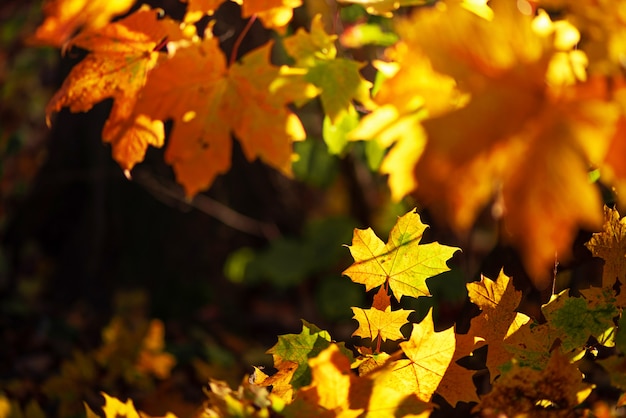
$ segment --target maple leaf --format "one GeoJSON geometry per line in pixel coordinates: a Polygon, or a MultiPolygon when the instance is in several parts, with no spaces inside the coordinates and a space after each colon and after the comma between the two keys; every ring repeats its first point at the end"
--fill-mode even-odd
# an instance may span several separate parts
{"type": "Polygon", "coordinates": [[[490,372],[491,381],[495,379],[499,373],[498,367],[510,360],[512,356],[505,346],[507,339],[523,325],[531,319],[523,314],[515,311],[520,303],[522,293],[514,288],[512,279],[501,271],[496,282],[482,275],[480,282],[466,284],[470,300],[480,308],[482,312],[479,316],[472,319],[469,334],[484,339],[477,346],[488,344],[487,366],[490,372]]]}
{"type": "Polygon", "coordinates": [[[28,40],[32,43],[66,48],[68,42],[80,30],[96,30],[105,27],[114,16],[126,13],[134,3],[135,0],[47,0],[43,7],[45,18],[43,22],[37,29],[34,35],[28,40]]]}
{"type": "Polygon", "coordinates": [[[353,307],[354,319],[358,320],[359,326],[352,335],[373,340],[380,338],[383,342],[388,339],[393,340],[403,339],[404,337],[400,331],[401,327],[408,322],[408,315],[414,311],[401,309],[393,311],[388,307],[383,311],[375,308],[371,309],[365,309],[353,307]]]}
{"type": "Polygon", "coordinates": [[[374,373],[359,377],[352,373],[350,365],[350,359],[343,354],[337,345],[332,344],[317,356],[309,361],[313,376],[311,384],[299,390],[293,403],[287,405],[283,412],[287,418],[318,417],[340,417],[344,418],[362,416],[373,418],[390,418],[398,416],[409,417],[426,417],[432,409],[432,405],[419,400],[414,393],[406,393],[398,391],[390,377],[393,372],[390,365],[380,368],[374,373]]]}
{"type": "Polygon", "coordinates": [[[550,326],[558,332],[562,347],[566,352],[574,349],[583,350],[590,336],[598,338],[607,330],[614,327],[613,319],[618,315],[618,309],[615,303],[615,298],[612,289],[593,288],[580,291],[584,297],[569,297],[566,290],[554,296],[550,302],[541,308],[550,326]]]}
{"type": "Polygon", "coordinates": [[[593,387],[582,381],[583,375],[574,364],[570,363],[569,359],[558,350],[554,350],[546,367],[540,370],[521,366],[516,363],[494,383],[492,391],[483,397],[478,407],[483,411],[488,410],[493,411],[494,416],[501,414],[505,416],[521,416],[517,414],[528,414],[528,416],[562,416],[557,414],[571,414],[573,408],[580,404],[590,394],[593,387]]]}
{"type": "Polygon", "coordinates": [[[294,35],[283,40],[286,52],[296,60],[294,67],[307,69],[305,80],[320,88],[320,97],[325,113],[333,125],[353,110],[352,100],[357,100],[368,109],[372,104],[369,91],[372,84],[362,78],[358,70],[364,65],[355,61],[343,58],[336,58],[337,52],[334,43],[337,37],[336,35],[329,35],[325,32],[320,13],[312,19],[310,32],[308,34],[303,28],[298,29],[294,35]]]}
{"type": "MultiPolygon", "coordinates": [[[[309,359],[315,357],[323,350],[331,344],[331,338],[329,333],[320,329],[314,325],[303,320],[303,326],[301,334],[291,334],[279,336],[277,344],[270,348],[267,352],[273,355],[275,367],[280,369],[282,363],[286,361],[295,362],[298,366],[294,373],[290,382],[293,387],[297,389],[310,383],[311,373],[308,364],[309,359]]],[[[343,353],[351,357],[351,353],[345,347],[342,342],[341,347],[343,353]]]]}
{"type": "Polygon", "coordinates": [[[286,360],[282,360],[277,367],[278,371],[271,376],[268,376],[259,369],[255,367],[254,375],[254,384],[260,386],[268,387],[271,386],[271,395],[276,396],[286,403],[290,403],[293,398],[293,386],[289,383],[293,380],[293,376],[298,367],[298,363],[286,360]]]}
{"type": "Polygon", "coordinates": [[[435,332],[432,317],[432,309],[421,323],[413,325],[412,333],[408,341],[400,343],[400,347],[408,359],[397,360],[389,364],[393,371],[388,377],[387,385],[394,387],[397,392],[407,395],[414,393],[421,401],[428,402],[437,388],[449,365],[455,350],[455,341],[454,332],[452,328],[439,332],[435,332]]]}
{"type": "Polygon", "coordinates": [[[183,21],[187,23],[194,23],[198,21],[206,15],[212,16],[220,5],[227,0],[180,0],[187,4],[186,12],[183,21]]]}
{"type": "Polygon", "coordinates": [[[604,223],[602,232],[594,233],[591,238],[585,245],[595,257],[601,257],[604,261],[602,280],[602,288],[612,289],[617,279],[621,286],[626,283],[626,219],[620,217],[619,211],[604,206],[604,223]]]}
{"type": "Polygon", "coordinates": [[[443,377],[436,390],[438,394],[445,398],[447,402],[454,406],[459,402],[479,402],[473,380],[475,370],[470,370],[460,365],[458,361],[463,358],[471,355],[473,350],[476,348],[476,343],[480,338],[470,334],[461,334],[455,333],[455,337],[456,341],[455,350],[449,365],[443,377]]]}
{"type": "Polygon", "coordinates": [[[222,381],[212,379],[208,382],[210,391],[206,391],[208,399],[203,408],[200,416],[208,418],[235,417],[244,417],[257,418],[268,417],[270,413],[269,408],[271,404],[269,391],[264,387],[258,386],[249,382],[249,378],[245,378],[236,391],[233,391],[227,383],[222,381]]]}
{"type": "Polygon", "coordinates": [[[589,72],[605,74],[619,73],[626,50],[626,25],[623,18],[626,8],[626,1],[620,0],[611,2],[584,0],[580,1],[574,0],[542,0],[538,2],[540,7],[547,7],[551,10],[562,15],[564,19],[573,22],[582,33],[582,41],[579,46],[589,58],[589,72]]]}
{"type": "MultiPolygon", "coordinates": [[[[573,237],[579,227],[596,227],[600,222],[600,196],[594,185],[588,182],[587,171],[590,164],[599,164],[604,157],[613,134],[618,114],[616,103],[606,102],[591,82],[572,85],[554,85],[545,83],[553,56],[558,51],[551,36],[535,32],[532,18],[521,14],[514,4],[504,1],[490,2],[494,11],[492,19],[485,19],[455,3],[419,10],[398,30],[408,55],[415,54],[414,61],[428,70],[451,78],[455,83],[448,96],[453,102],[447,109],[439,107],[421,123],[427,138],[425,149],[414,167],[414,181],[397,183],[417,186],[416,195],[425,203],[433,207],[433,213],[449,221],[459,232],[470,228],[479,212],[495,198],[502,209],[503,235],[520,249],[527,269],[539,288],[549,285],[548,273],[556,255],[567,258],[573,237]],[[470,96],[458,95],[457,88],[470,96]],[[451,130],[450,126],[463,127],[451,130]]],[[[410,91],[393,82],[393,77],[390,82],[396,89],[389,92],[415,96],[419,98],[427,97],[428,87],[422,91],[420,84],[410,83],[410,91]]],[[[400,177],[407,177],[407,166],[400,166],[400,177]]],[[[404,115],[399,109],[394,114],[404,115]]]]}
{"type": "Polygon", "coordinates": [[[333,416],[350,417],[348,416],[358,417],[363,411],[361,408],[356,410],[351,408],[349,399],[350,393],[357,381],[357,376],[351,372],[350,364],[350,360],[342,353],[337,345],[332,344],[322,351],[316,357],[309,359],[309,366],[311,370],[312,378],[312,382],[310,386],[300,390],[298,395],[306,400],[310,399],[312,404],[329,411],[333,411],[333,416]]]}
{"type": "Polygon", "coordinates": [[[159,53],[153,49],[165,38],[177,39],[182,36],[177,24],[168,18],[160,19],[159,12],[144,6],[131,15],[115,23],[111,23],[97,31],[83,31],[71,41],[71,45],[92,51],[74,67],[59,90],[50,101],[46,109],[47,117],[65,107],[69,107],[72,112],[86,112],[96,104],[108,98],[114,98],[112,110],[103,130],[103,141],[112,143],[114,157],[124,170],[130,170],[137,163],[143,160],[147,145],[158,147],[163,145],[164,135],[162,122],[152,120],[144,116],[132,116],[137,98],[144,87],[150,70],[156,65],[159,53]]]}
{"type": "MultiPolygon", "coordinates": [[[[282,31],[293,18],[293,9],[302,5],[302,0],[232,0],[242,7],[242,15],[245,19],[256,15],[267,28],[282,31]]],[[[183,21],[189,23],[194,23],[200,20],[204,15],[212,15],[225,0],[180,0],[189,4],[183,21]]]]}
{"type": "MultiPolygon", "coordinates": [[[[119,399],[112,397],[102,391],[101,394],[105,399],[105,404],[102,410],[104,414],[104,418],[151,418],[148,415],[137,411],[134,406],[132,400],[128,399],[124,404],[119,399]]],[[[99,416],[85,404],[85,407],[87,418],[96,418],[99,416]]],[[[168,412],[161,418],[177,418],[173,413],[168,412]]]]}
{"type": "Polygon", "coordinates": [[[148,330],[144,338],[137,362],[136,367],[140,372],[147,373],[151,373],[162,380],[169,377],[171,370],[176,362],[174,356],[169,353],[164,352],[164,326],[162,322],[158,320],[152,320],[149,325],[148,330]]]}
{"type": "Polygon", "coordinates": [[[445,262],[459,249],[436,243],[420,244],[424,232],[427,226],[422,223],[419,215],[414,210],[399,218],[389,235],[388,243],[385,245],[370,228],[365,230],[355,229],[352,244],[349,248],[355,262],[342,273],[351,278],[353,282],[364,284],[368,291],[383,284],[390,287],[395,297],[399,301],[403,295],[414,297],[431,295],[425,282],[427,278],[449,270],[445,262]]]}
{"type": "Polygon", "coordinates": [[[229,170],[232,150],[231,131],[241,143],[245,157],[251,161],[257,157],[287,175],[291,173],[292,142],[305,139],[305,133],[299,119],[286,107],[286,103],[302,99],[312,93],[305,82],[297,83],[298,90],[287,82],[272,88],[274,82],[284,80],[279,69],[268,63],[271,44],[267,44],[245,56],[242,62],[227,68],[225,58],[215,38],[208,38],[203,41],[177,50],[174,56],[165,61],[152,71],[135,111],[155,119],[164,120],[170,118],[175,120],[165,158],[173,166],[178,182],[184,186],[187,195],[191,196],[210,186],[217,175],[229,170]]]}
{"type": "Polygon", "coordinates": [[[302,0],[233,0],[242,6],[242,13],[243,17],[249,17],[255,15],[263,22],[264,26],[270,29],[274,29],[282,33],[285,28],[292,19],[294,9],[302,5],[302,0]]]}

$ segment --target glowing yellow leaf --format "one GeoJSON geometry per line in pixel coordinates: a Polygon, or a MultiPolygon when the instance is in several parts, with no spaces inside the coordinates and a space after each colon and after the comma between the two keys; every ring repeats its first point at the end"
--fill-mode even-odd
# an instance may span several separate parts
{"type": "Polygon", "coordinates": [[[516,311],[521,299],[521,292],[514,289],[512,280],[501,271],[496,281],[483,276],[480,282],[468,283],[467,285],[469,299],[478,306],[482,311],[481,315],[472,319],[469,334],[480,338],[488,345],[487,365],[492,381],[499,373],[498,367],[510,360],[512,356],[505,348],[506,339],[531,319],[527,316],[516,311]]]}
{"type": "Polygon", "coordinates": [[[430,294],[425,282],[427,278],[449,270],[445,262],[459,249],[435,243],[420,244],[423,233],[428,226],[422,224],[419,216],[416,212],[412,211],[399,218],[396,224],[390,233],[388,243],[385,245],[370,228],[366,230],[355,229],[352,244],[349,248],[355,263],[342,273],[351,278],[353,282],[364,284],[368,290],[387,283],[398,301],[405,295],[413,297],[417,297],[430,294]]]}
{"type": "Polygon", "coordinates": [[[384,341],[388,339],[393,340],[403,339],[404,337],[400,331],[401,327],[408,322],[408,316],[412,311],[399,309],[401,310],[392,311],[390,306],[384,311],[376,309],[363,309],[353,307],[354,318],[359,322],[359,327],[352,335],[373,340],[379,337],[384,341]]]}
{"type": "Polygon", "coordinates": [[[407,394],[414,393],[424,402],[429,402],[433,394],[439,385],[450,363],[454,353],[456,344],[453,328],[435,333],[432,318],[432,309],[424,319],[420,324],[413,324],[413,329],[409,340],[401,343],[400,347],[409,360],[398,360],[393,363],[393,372],[394,386],[398,392],[407,394]]]}

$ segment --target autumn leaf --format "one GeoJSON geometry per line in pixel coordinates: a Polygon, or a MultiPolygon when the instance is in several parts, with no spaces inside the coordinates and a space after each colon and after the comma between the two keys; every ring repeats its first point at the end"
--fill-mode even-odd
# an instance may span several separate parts
{"type": "MultiPolygon", "coordinates": [[[[134,406],[132,400],[128,399],[124,404],[118,399],[103,392],[101,394],[105,400],[105,404],[102,410],[104,414],[104,418],[152,418],[148,415],[137,411],[134,406]]],[[[95,418],[99,416],[85,404],[86,413],[88,418],[95,418]]],[[[178,418],[173,414],[169,412],[161,418],[178,418]]]]}
{"type": "Polygon", "coordinates": [[[626,282],[626,219],[620,217],[619,213],[616,209],[612,209],[604,206],[604,223],[602,232],[594,233],[589,241],[585,244],[595,257],[601,257],[604,261],[602,280],[602,287],[608,289],[612,289],[618,279],[621,288],[626,282]]]}
{"type": "Polygon", "coordinates": [[[622,66],[623,57],[626,52],[626,25],[622,17],[626,4],[623,0],[612,2],[599,2],[588,0],[577,1],[573,0],[540,0],[538,5],[561,15],[563,19],[574,23],[582,33],[582,41],[578,47],[589,57],[589,72],[605,74],[619,73],[622,66]]]}
{"type": "Polygon", "coordinates": [[[455,337],[456,341],[454,353],[447,369],[436,390],[438,394],[445,398],[447,402],[454,406],[459,402],[479,402],[473,379],[476,370],[470,370],[457,363],[461,359],[472,355],[472,351],[477,347],[476,342],[481,339],[471,334],[459,334],[455,332],[455,337]]]}
{"type": "Polygon", "coordinates": [[[367,108],[371,107],[370,93],[371,83],[363,79],[359,72],[363,64],[344,58],[337,58],[337,51],[335,45],[336,35],[328,35],[324,30],[321,15],[316,15],[312,21],[309,34],[302,28],[298,29],[294,35],[283,40],[287,53],[295,59],[294,68],[300,68],[308,70],[304,79],[321,89],[320,97],[325,113],[333,124],[354,110],[352,100],[356,100],[367,108]]]}
{"type": "MultiPolygon", "coordinates": [[[[296,389],[306,385],[310,383],[311,373],[308,364],[309,359],[315,357],[323,350],[331,344],[331,338],[328,332],[324,331],[309,323],[303,320],[303,328],[301,334],[291,334],[279,336],[277,344],[267,351],[272,354],[274,361],[274,366],[280,369],[283,362],[287,361],[296,363],[298,366],[294,373],[290,383],[296,389]]],[[[352,356],[342,343],[341,348],[345,355],[352,356]]]]}
{"type": "Polygon", "coordinates": [[[352,335],[370,339],[373,341],[379,338],[383,341],[388,339],[393,340],[403,339],[404,337],[400,331],[401,327],[408,322],[408,315],[414,311],[400,309],[392,311],[390,306],[383,311],[378,309],[365,309],[353,307],[354,319],[358,320],[359,326],[352,335]]]}
{"type": "Polygon", "coordinates": [[[505,346],[507,339],[521,327],[531,319],[525,315],[516,311],[521,299],[522,294],[514,288],[512,279],[501,271],[496,281],[483,276],[480,282],[467,283],[469,299],[480,308],[482,312],[479,316],[472,319],[469,334],[484,340],[475,347],[488,344],[487,365],[492,381],[498,376],[500,366],[510,360],[512,356],[505,346]]]}
{"type": "Polygon", "coordinates": [[[149,325],[148,329],[143,341],[142,347],[137,360],[136,367],[138,371],[145,373],[150,373],[161,379],[166,379],[169,375],[176,362],[175,357],[169,353],[164,352],[164,324],[159,320],[152,320],[149,325]]]}
{"type": "Polygon", "coordinates": [[[303,99],[312,93],[305,82],[296,83],[298,88],[283,83],[274,88],[272,83],[286,80],[280,74],[280,70],[269,63],[270,43],[245,56],[242,62],[227,68],[225,56],[220,49],[216,38],[208,38],[201,42],[178,49],[174,56],[160,64],[151,74],[136,108],[136,113],[148,115],[152,119],[164,120],[171,118],[175,120],[165,158],[173,166],[178,182],[184,186],[187,195],[191,196],[210,186],[217,175],[226,172],[230,166],[232,148],[231,133],[235,134],[242,146],[244,154],[249,161],[258,158],[287,175],[291,173],[292,141],[304,140],[305,134],[301,122],[285,105],[290,102],[303,99]]]}
{"type": "MultiPolygon", "coordinates": [[[[293,18],[293,9],[302,5],[302,0],[232,0],[242,7],[242,15],[245,19],[254,16],[258,16],[266,28],[282,31],[293,18]]],[[[188,3],[187,10],[184,18],[184,22],[193,23],[198,22],[204,15],[212,15],[225,0],[180,0],[188,3]]]]}
{"type": "MultiPolygon", "coordinates": [[[[399,165],[397,177],[406,179],[392,183],[402,188],[393,195],[399,197],[413,185],[418,198],[459,231],[467,231],[485,206],[496,200],[502,217],[504,238],[520,248],[527,269],[538,287],[547,287],[550,279],[548,274],[557,254],[559,259],[567,257],[573,237],[580,227],[595,228],[600,224],[600,196],[594,185],[588,182],[587,172],[590,164],[599,164],[605,155],[614,131],[618,113],[617,105],[605,101],[600,91],[590,82],[571,85],[547,84],[547,76],[554,54],[560,52],[553,42],[553,35],[539,34],[533,27],[533,17],[524,15],[509,1],[490,2],[494,12],[492,19],[485,19],[455,3],[416,11],[398,30],[406,52],[397,52],[403,61],[417,63],[410,72],[429,71],[451,79],[449,94],[441,96],[450,104],[433,105],[434,111],[421,122],[427,139],[424,151],[414,165],[414,182],[406,180],[408,167],[399,165]]],[[[427,102],[420,103],[436,83],[421,85],[414,82],[401,87],[392,77],[380,87],[388,93],[416,97],[411,103],[427,106],[427,102]]],[[[406,112],[389,100],[390,123],[406,112]]],[[[421,144],[423,135],[415,135],[415,141],[421,144]]]]}
{"type": "Polygon", "coordinates": [[[394,361],[390,363],[392,372],[384,379],[385,383],[380,384],[394,388],[398,394],[410,395],[415,394],[422,402],[429,402],[433,394],[437,388],[449,365],[455,350],[455,343],[454,330],[450,328],[441,332],[435,332],[432,317],[431,309],[422,322],[414,325],[409,340],[401,343],[400,346],[407,358],[394,361]]]}
{"type": "Polygon", "coordinates": [[[533,368],[520,366],[516,363],[494,383],[493,390],[482,398],[479,407],[482,411],[490,410],[494,415],[501,414],[505,416],[520,416],[517,414],[529,414],[526,416],[568,416],[576,406],[583,402],[591,392],[592,386],[582,381],[583,375],[574,364],[570,363],[569,359],[558,350],[554,350],[546,367],[539,370],[533,368]]]}
{"type": "Polygon", "coordinates": [[[569,297],[566,290],[554,296],[550,302],[542,307],[542,311],[549,325],[558,332],[564,352],[574,350],[582,351],[590,336],[598,338],[607,330],[614,327],[613,319],[618,315],[618,310],[615,304],[615,298],[612,290],[608,289],[593,288],[580,291],[584,297],[569,297]]]}
{"type": "Polygon", "coordinates": [[[266,375],[263,371],[255,367],[254,378],[254,384],[260,386],[267,387],[271,386],[271,395],[279,397],[284,403],[290,403],[293,398],[294,389],[290,382],[293,380],[293,376],[298,367],[298,363],[287,360],[283,360],[275,367],[278,369],[276,373],[271,376],[266,375]]]}
{"type": "Polygon", "coordinates": [[[227,0],[180,0],[187,4],[186,12],[183,21],[187,23],[194,23],[198,21],[206,15],[213,15],[219,6],[227,0]]]}
{"type": "Polygon", "coordinates": [[[268,417],[270,413],[271,404],[269,391],[264,387],[250,383],[248,378],[244,378],[243,381],[236,390],[232,390],[226,382],[212,379],[208,382],[210,391],[205,392],[208,398],[203,407],[200,416],[204,418],[239,417],[261,418],[268,417]]]}
{"type": "Polygon", "coordinates": [[[425,282],[427,278],[449,270],[445,262],[459,249],[436,243],[420,244],[424,232],[427,226],[421,223],[420,216],[415,211],[411,211],[398,219],[389,236],[388,243],[384,244],[375,234],[370,227],[365,230],[355,229],[352,244],[349,249],[356,262],[342,273],[349,276],[354,282],[364,284],[368,291],[381,285],[389,286],[398,302],[405,295],[413,297],[426,296],[431,295],[425,282]]]}
{"type": "Polygon", "coordinates": [[[43,7],[45,18],[29,41],[38,44],[60,47],[65,47],[70,40],[74,37],[79,30],[97,30],[106,26],[114,16],[126,13],[135,2],[131,0],[47,0],[43,7]]]}
{"type": "MultiPolygon", "coordinates": [[[[353,409],[350,404],[350,392],[357,383],[357,376],[352,373],[350,366],[350,361],[341,351],[337,345],[332,344],[309,361],[312,377],[311,385],[300,390],[297,396],[301,399],[310,404],[312,410],[319,408],[328,411],[332,411],[332,416],[345,418],[358,416],[364,411],[361,409],[353,409]]],[[[290,416],[287,409],[287,416],[290,416]]]]}
{"type": "Polygon", "coordinates": [[[391,367],[381,367],[376,372],[363,376],[358,377],[351,370],[350,361],[334,343],[309,362],[313,377],[310,385],[301,389],[292,403],[285,408],[284,414],[287,418],[316,417],[340,417],[344,418],[362,416],[373,418],[392,418],[397,416],[410,417],[426,417],[432,409],[432,405],[419,400],[414,393],[399,392],[390,378],[393,372],[391,367]]]}
{"type": "Polygon", "coordinates": [[[112,143],[114,157],[124,170],[131,170],[134,165],[143,160],[147,145],[162,147],[164,139],[163,124],[143,116],[133,115],[136,102],[146,83],[148,74],[157,62],[159,54],[154,48],[167,37],[174,39],[182,37],[178,25],[168,18],[160,19],[158,11],[150,9],[144,6],[133,14],[117,22],[109,24],[97,31],[82,31],[70,44],[91,51],[83,60],[74,67],[59,90],[50,101],[46,109],[47,117],[65,107],[69,107],[72,112],[86,112],[96,104],[108,98],[114,98],[112,110],[103,130],[103,141],[112,143]]]}

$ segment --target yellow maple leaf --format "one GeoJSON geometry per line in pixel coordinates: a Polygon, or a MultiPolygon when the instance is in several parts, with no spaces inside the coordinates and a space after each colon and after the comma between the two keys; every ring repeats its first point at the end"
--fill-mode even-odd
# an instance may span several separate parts
{"type": "Polygon", "coordinates": [[[401,327],[408,322],[408,315],[414,311],[400,309],[393,312],[389,306],[383,311],[376,309],[365,309],[353,307],[354,319],[358,320],[359,326],[352,335],[370,339],[373,341],[378,338],[384,341],[388,339],[393,340],[403,339],[404,337],[400,331],[401,327]]]}
{"type": "Polygon", "coordinates": [[[429,402],[433,394],[439,385],[450,363],[454,353],[456,344],[453,328],[439,332],[435,332],[432,317],[432,309],[421,323],[413,325],[412,333],[408,341],[400,343],[400,347],[408,359],[402,359],[391,363],[392,371],[389,384],[402,394],[416,394],[419,399],[425,402],[429,402]]]}
{"type": "Polygon", "coordinates": [[[288,405],[283,412],[286,417],[309,418],[319,417],[326,418],[336,417],[347,418],[361,416],[369,418],[392,418],[397,416],[410,417],[426,417],[432,409],[433,405],[423,402],[413,393],[402,392],[394,385],[395,381],[391,377],[394,373],[390,364],[379,367],[377,371],[363,376],[357,376],[352,372],[349,359],[340,351],[337,345],[332,344],[309,362],[312,373],[312,384],[300,389],[296,395],[294,402],[288,405]]]}
{"type": "Polygon", "coordinates": [[[175,120],[165,158],[173,166],[178,182],[184,186],[187,195],[191,196],[210,186],[217,175],[228,170],[231,163],[231,131],[241,143],[245,157],[251,161],[258,157],[266,163],[287,175],[291,173],[292,141],[304,140],[305,134],[301,122],[286,106],[288,102],[300,100],[307,94],[312,94],[306,83],[300,82],[301,89],[286,88],[281,83],[276,89],[271,85],[281,77],[280,70],[269,63],[270,43],[243,57],[243,61],[227,68],[225,58],[215,38],[208,38],[201,42],[177,49],[175,55],[158,66],[152,72],[136,108],[136,113],[146,115],[153,119],[163,120],[171,118],[175,120]]]}
{"type": "MultiPolygon", "coordinates": [[[[133,404],[132,400],[128,399],[124,404],[118,399],[103,392],[101,394],[105,400],[105,404],[102,410],[105,418],[142,418],[136,410],[133,404]]],[[[96,414],[85,404],[88,417],[96,417],[99,415],[96,414]]]]}
{"type": "Polygon", "coordinates": [[[29,40],[34,43],[59,47],[65,47],[68,41],[75,36],[77,31],[83,29],[99,29],[108,24],[114,16],[124,14],[134,4],[134,0],[47,0],[43,7],[45,18],[43,22],[37,29],[35,33],[29,40]]]}
{"type": "Polygon", "coordinates": [[[352,244],[349,248],[355,261],[353,265],[346,269],[343,273],[351,278],[354,282],[364,284],[368,291],[383,284],[391,289],[398,302],[404,295],[415,297],[431,295],[424,281],[428,278],[449,270],[446,261],[459,249],[436,243],[420,244],[423,233],[428,226],[421,223],[420,216],[415,211],[411,211],[398,219],[389,236],[388,243],[384,244],[369,227],[365,230],[355,229],[352,244]]]}
{"type": "Polygon", "coordinates": [[[290,403],[293,398],[293,387],[290,383],[298,366],[296,362],[285,360],[274,366],[279,370],[274,374],[269,377],[259,369],[255,367],[254,380],[254,384],[265,387],[272,386],[271,394],[279,398],[286,403],[290,403]]]}
{"type": "Polygon", "coordinates": [[[476,346],[488,344],[487,366],[492,380],[496,378],[499,373],[498,368],[512,358],[511,353],[505,349],[506,339],[526,323],[530,321],[529,317],[516,311],[521,299],[522,293],[514,288],[512,280],[501,271],[496,281],[483,276],[480,282],[468,283],[467,285],[469,299],[483,311],[479,316],[472,319],[469,334],[484,340],[476,346]]]}
{"type": "Polygon", "coordinates": [[[164,326],[161,321],[156,319],[151,321],[143,341],[141,350],[137,359],[136,368],[141,372],[154,374],[157,378],[164,379],[169,377],[171,370],[176,362],[175,357],[171,354],[164,351],[164,326]]]}
{"type": "Polygon", "coordinates": [[[98,30],[83,31],[71,41],[71,45],[92,51],[74,67],[59,90],[50,101],[46,109],[47,117],[65,107],[69,107],[72,112],[86,112],[96,104],[108,98],[114,98],[112,110],[103,130],[103,141],[112,143],[114,157],[124,170],[130,170],[137,163],[143,160],[148,145],[159,147],[163,145],[164,135],[162,122],[152,120],[144,116],[132,115],[138,97],[145,85],[149,71],[157,64],[159,53],[154,48],[166,38],[174,40],[182,36],[177,24],[167,18],[163,19],[159,18],[159,12],[144,6],[126,18],[107,25],[98,30]]]}

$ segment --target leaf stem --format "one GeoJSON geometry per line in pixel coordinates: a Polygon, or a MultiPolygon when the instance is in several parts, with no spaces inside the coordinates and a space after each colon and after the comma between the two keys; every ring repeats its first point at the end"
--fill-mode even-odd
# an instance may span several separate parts
{"type": "Polygon", "coordinates": [[[376,353],[380,353],[381,345],[381,337],[380,333],[378,333],[377,338],[376,347],[375,351],[376,353]]]}
{"type": "Polygon", "coordinates": [[[237,56],[238,50],[244,38],[251,28],[257,17],[254,13],[250,18],[246,25],[241,32],[235,42],[232,49],[229,61],[229,67],[233,65],[235,61],[237,56]]]}

